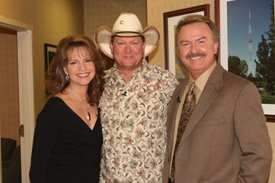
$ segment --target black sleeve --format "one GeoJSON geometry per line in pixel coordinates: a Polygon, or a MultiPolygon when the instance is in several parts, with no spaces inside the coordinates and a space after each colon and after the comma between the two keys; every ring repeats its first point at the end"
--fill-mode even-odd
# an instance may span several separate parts
{"type": "Polygon", "coordinates": [[[45,104],[47,105],[44,108],[40,113],[37,118],[35,130],[34,134],[32,154],[31,161],[30,175],[30,179],[31,183],[46,183],[47,181],[47,170],[57,138],[58,134],[58,121],[61,119],[58,119],[60,115],[58,115],[58,110],[56,110],[54,106],[45,104]]]}

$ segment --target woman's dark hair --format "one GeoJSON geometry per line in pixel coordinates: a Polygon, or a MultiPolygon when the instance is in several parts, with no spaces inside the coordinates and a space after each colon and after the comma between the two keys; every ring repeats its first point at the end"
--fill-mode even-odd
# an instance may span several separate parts
{"type": "Polygon", "coordinates": [[[58,44],[56,52],[51,63],[48,71],[46,77],[46,85],[47,91],[51,97],[59,92],[63,92],[68,86],[70,81],[67,81],[65,78],[66,75],[63,69],[68,63],[68,54],[75,48],[81,47],[85,47],[89,52],[92,59],[94,63],[96,72],[94,77],[90,83],[89,82],[88,91],[89,103],[91,104],[99,102],[99,100],[103,91],[104,79],[103,80],[104,73],[105,63],[102,56],[96,47],[94,43],[90,38],[83,35],[76,35],[72,36],[69,36],[62,39],[58,44]]]}

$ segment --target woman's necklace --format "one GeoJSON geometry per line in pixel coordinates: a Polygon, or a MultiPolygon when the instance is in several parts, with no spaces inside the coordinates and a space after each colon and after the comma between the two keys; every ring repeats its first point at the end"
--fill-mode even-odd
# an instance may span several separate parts
{"type": "Polygon", "coordinates": [[[87,112],[87,116],[86,117],[89,122],[91,120],[91,116],[89,110],[90,105],[88,103],[88,107],[85,107],[85,105],[81,100],[81,99],[76,96],[72,91],[70,88],[68,88],[70,97],[75,101],[77,102],[75,103],[79,104],[77,105],[86,111],[87,112]]]}

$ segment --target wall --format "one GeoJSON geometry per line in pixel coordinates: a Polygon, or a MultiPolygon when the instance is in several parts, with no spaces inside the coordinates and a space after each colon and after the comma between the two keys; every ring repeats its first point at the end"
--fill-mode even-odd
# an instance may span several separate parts
{"type": "Polygon", "coordinates": [[[44,0],[0,0],[0,16],[6,17],[23,23],[31,25],[33,28],[33,60],[34,74],[35,114],[37,114],[42,108],[45,103],[46,95],[45,97],[44,78],[44,56],[43,47],[44,43],[57,44],[59,40],[65,36],[73,34],[80,34],[84,33],[83,10],[83,0],[60,0],[56,1],[44,0]]]}
{"type": "Polygon", "coordinates": [[[19,135],[18,131],[19,127],[19,107],[18,103],[19,99],[18,82],[18,75],[17,70],[18,72],[17,55],[17,37],[15,31],[9,32],[0,28],[0,56],[1,60],[0,61],[1,65],[0,70],[1,77],[0,82],[0,96],[1,106],[0,115],[1,137],[10,138],[15,140],[19,143],[19,135]]]}
{"type": "Polygon", "coordinates": [[[121,12],[132,12],[136,14],[139,18],[144,28],[147,25],[146,0],[136,0],[132,1],[126,0],[99,0],[101,1],[93,0],[84,0],[84,31],[86,35],[93,37],[96,31],[100,26],[105,25],[111,28],[112,29],[113,24],[121,12]]]}

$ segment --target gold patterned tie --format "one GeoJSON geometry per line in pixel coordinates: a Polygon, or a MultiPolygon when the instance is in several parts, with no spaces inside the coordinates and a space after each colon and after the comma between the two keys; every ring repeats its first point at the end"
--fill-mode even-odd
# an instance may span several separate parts
{"type": "Polygon", "coordinates": [[[188,92],[186,95],[182,109],[181,117],[180,118],[178,128],[176,143],[175,145],[173,158],[172,163],[171,178],[174,179],[175,169],[175,155],[180,141],[182,137],[184,131],[186,127],[188,121],[195,107],[196,103],[196,98],[195,94],[196,86],[194,82],[193,82],[190,87],[188,92]]]}

